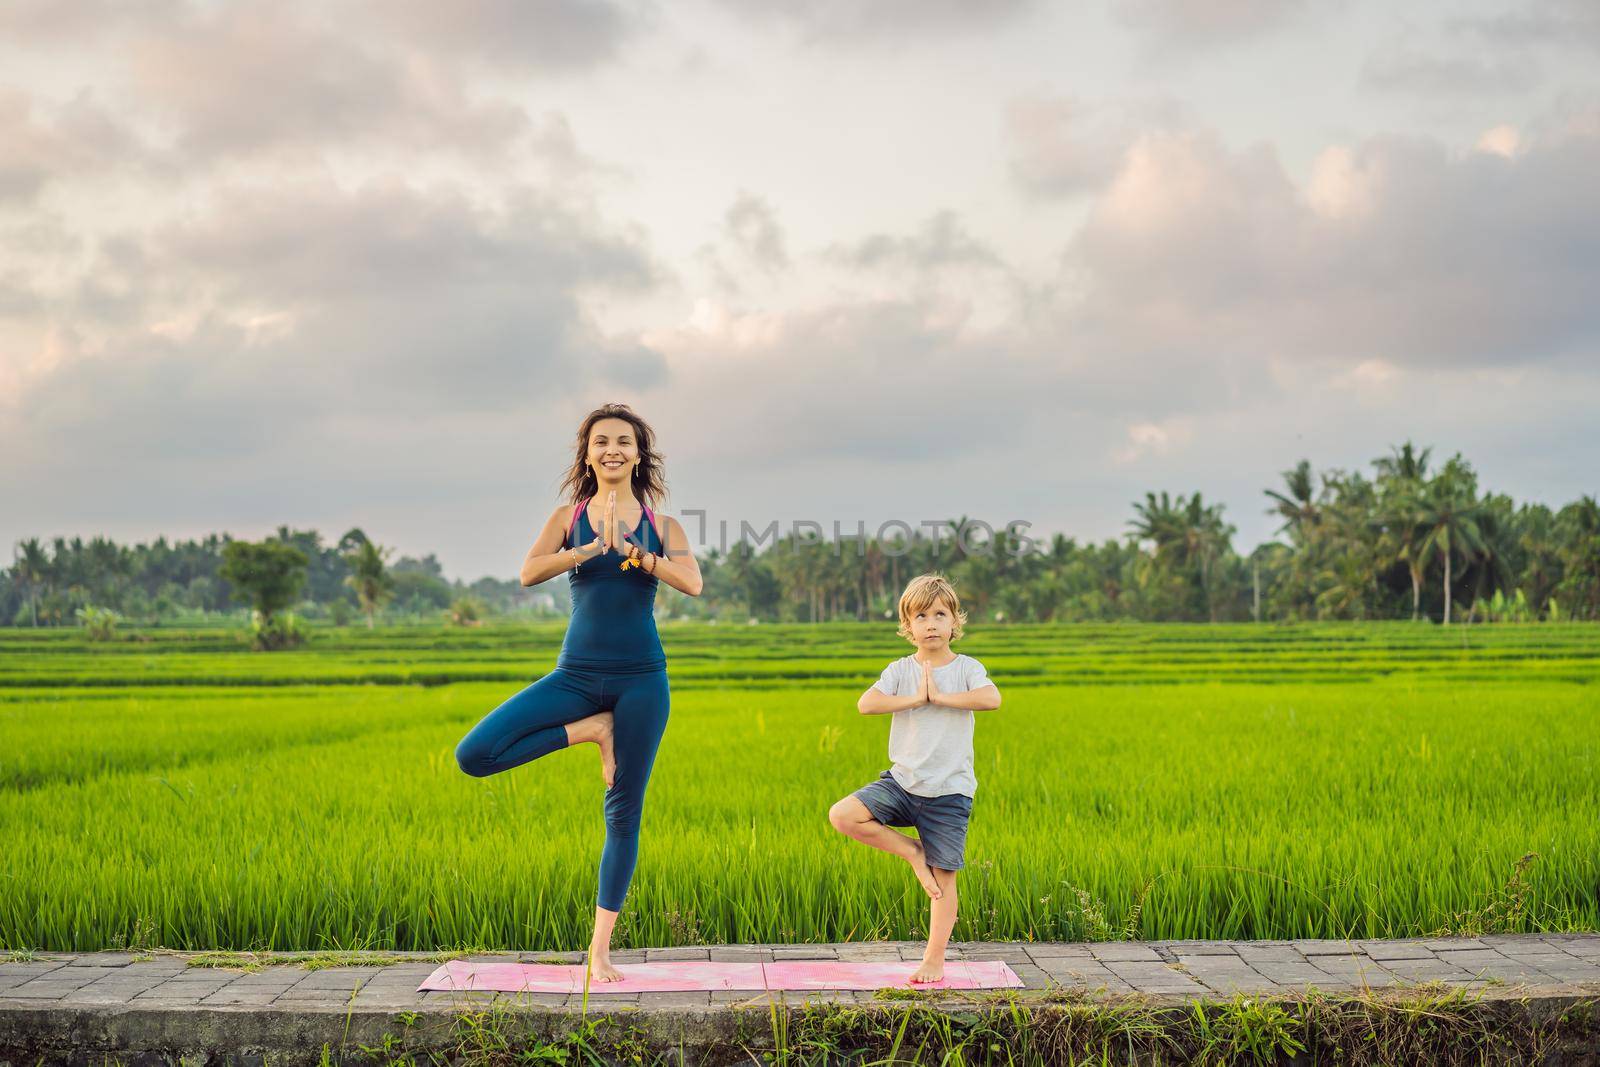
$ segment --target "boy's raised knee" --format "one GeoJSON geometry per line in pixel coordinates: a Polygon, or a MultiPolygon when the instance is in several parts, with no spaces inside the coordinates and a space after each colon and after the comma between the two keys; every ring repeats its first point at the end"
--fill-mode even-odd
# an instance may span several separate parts
{"type": "Polygon", "coordinates": [[[847,797],[837,802],[831,806],[828,812],[829,821],[834,828],[842,833],[846,833],[849,829],[860,822],[859,813],[860,801],[853,797],[847,797]]]}

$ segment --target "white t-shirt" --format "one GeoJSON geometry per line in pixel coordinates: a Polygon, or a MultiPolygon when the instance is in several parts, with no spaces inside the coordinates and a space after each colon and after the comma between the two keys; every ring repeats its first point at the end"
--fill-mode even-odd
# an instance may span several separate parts
{"type": "MultiPolygon", "coordinates": [[[[925,703],[893,714],[888,745],[892,776],[906,791],[918,796],[931,797],[958,793],[972,798],[976,789],[973,746],[974,711],[925,703]]],[[[934,685],[942,692],[964,692],[991,684],[984,666],[974,658],[958,653],[950,663],[933,668],[934,685]]],[[[912,654],[889,663],[874,687],[891,696],[911,695],[920,689],[922,666],[912,654]]]]}

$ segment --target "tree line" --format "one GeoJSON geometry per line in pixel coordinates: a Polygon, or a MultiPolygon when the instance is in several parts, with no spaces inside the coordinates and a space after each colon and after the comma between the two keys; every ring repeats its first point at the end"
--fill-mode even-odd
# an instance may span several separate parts
{"type": "MultiPolygon", "coordinates": [[[[1282,485],[1264,490],[1264,510],[1281,520],[1273,539],[1240,556],[1222,505],[1193,495],[1150,492],[1133,504],[1126,534],[1093,545],[1057,533],[1046,542],[960,516],[932,535],[824,538],[811,532],[740,542],[701,557],[705,588],[699,598],[658,596],[658,612],[676,617],[808,622],[889,617],[908,577],[937,569],[953,579],[972,618],[988,621],[1294,621],[1328,619],[1427,619],[1441,623],[1600,619],[1600,505],[1588,494],[1558,509],[1480,490],[1476,473],[1459,454],[1431,468],[1431,451],[1408,442],[1373,462],[1371,475],[1335,468],[1315,473],[1307,460],[1282,473],[1282,485]]],[[[246,549],[226,536],[125,548],[102,538],[19,542],[12,567],[0,574],[0,617],[16,625],[72,625],[87,607],[151,621],[203,617],[246,599],[261,619],[286,609],[343,624],[353,619],[446,617],[469,623],[489,615],[558,613],[565,609],[565,589],[524,590],[516,580],[446,581],[434,556],[387,564],[387,553],[356,529],[327,546],[315,532],[280,529],[262,548],[246,549]],[[276,565],[283,576],[268,611],[243,562],[230,562],[230,553],[264,573],[276,565]]]]}
{"type": "Polygon", "coordinates": [[[441,613],[477,617],[539,610],[555,614],[548,595],[536,597],[516,580],[484,578],[470,584],[445,579],[435,554],[389,560],[394,551],[371,541],[361,528],[353,528],[329,545],[317,531],[279,527],[274,535],[257,544],[221,534],[169,543],[165,537],[130,547],[103,537],[20,541],[14,547],[14,563],[0,574],[0,618],[15,626],[62,626],[108,613],[142,623],[200,623],[223,616],[253,614],[259,622],[287,614],[345,625],[363,616],[370,627],[376,618],[436,618],[441,613]]]}

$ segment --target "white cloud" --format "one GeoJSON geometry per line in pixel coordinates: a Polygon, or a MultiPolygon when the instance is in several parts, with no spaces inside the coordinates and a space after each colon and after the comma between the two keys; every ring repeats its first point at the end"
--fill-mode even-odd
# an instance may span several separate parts
{"type": "Polygon", "coordinates": [[[1517,155],[1522,146],[1520,133],[1515,126],[1508,124],[1500,124],[1485,131],[1476,143],[1476,147],[1480,151],[1510,159],[1517,155]]]}
{"type": "Polygon", "coordinates": [[[1381,359],[1397,365],[1480,365],[1576,357],[1600,335],[1600,224],[1585,175],[1600,169],[1600,138],[1584,124],[1570,122],[1562,133],[1538,139],[1510,160],[1478,152],[1456,153],[1425,139],[1378,138],[1330,148],[1318,158],[1306,188],[1297,187],[1267,145],[1234,151],[1203,130],[1145,135],[1132,145],[1071,244],[1066,268],[1082,285],[1082,297],[1065,319],[1095,330],[1098,350],[1121,353],[1186,351],[1249,356],[1275,352],[1348,360],[1381,359]]]}
{"type": "Polygon", "coordinates": [[[1190,442],[1193,437],[1193,427],[1187,419],[1169,419],[1162,422],[1136,422],[1126,426],[1126,443],[1110,451],[1111,460],[1119,464],[1132,464],[1148,456],[1166,456],[1177,446],[1190,442]]]}

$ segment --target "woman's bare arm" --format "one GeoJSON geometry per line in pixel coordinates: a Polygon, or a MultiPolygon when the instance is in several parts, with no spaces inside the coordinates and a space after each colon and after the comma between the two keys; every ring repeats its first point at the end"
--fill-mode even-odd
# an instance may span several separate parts
{"type": "Polygon", "coordinates": [[[577,549],[563,549],[562,545],[576,505],[563,505],[556,508],[548,518],[522,564],[520,575],[521,584],[525,587],[534,586],[573,568],[578,562],[592,558],[604,549],[598,538],[588,546],[582,546],[577,549]]]}
{"type": "Polygon", "coordinates": [[[658,556],[654,564],[654,576],[689,596],[699,596],[704,586],[700,570],[681,524],[671,516],[659,516],[663,519],[665,555],[658,556]]]}

